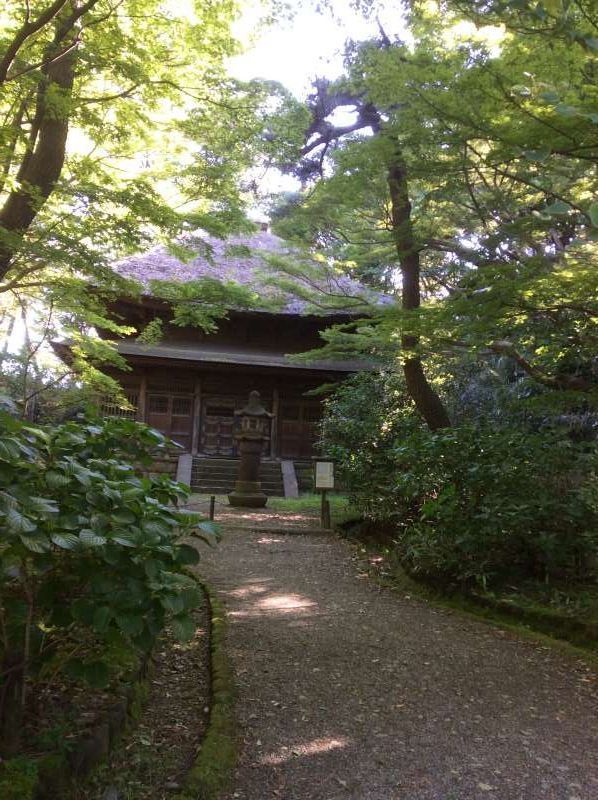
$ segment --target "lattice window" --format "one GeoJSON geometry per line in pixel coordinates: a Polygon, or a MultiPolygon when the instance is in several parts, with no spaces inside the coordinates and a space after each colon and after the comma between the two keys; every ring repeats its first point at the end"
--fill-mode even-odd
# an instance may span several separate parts
{"type": "Polygon", "coordinates": [[[122,418],[135,420],[137,416],[137,411],[139,396],[137,391],[125,391],[125,398],[132,408],[124,408],[111,400],[105,399],[100,404],[100,412],[103,417],[112,418],[122,418]]]}
{"type": "Polygon", "coordinates": [[[149,395],[148,400],[148,407],[149,413],[162,414],[168,413],[168,397],[160,395],[149,395]]]}
{"type": "Polygon", "coordinates": [[[173,397],[172,402],[172,416],[187,416],[191,415],[192,411],[192,400],[189,398],[173,397]]]}

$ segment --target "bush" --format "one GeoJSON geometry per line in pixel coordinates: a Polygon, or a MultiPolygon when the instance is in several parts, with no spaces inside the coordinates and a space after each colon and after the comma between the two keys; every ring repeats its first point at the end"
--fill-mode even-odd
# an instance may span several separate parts
{"type": "Polygon", "coordinates": [[[347,386],[330,402],[324,427],[329,451],[339,460],[342,478],[353,502],[364,515],[387,525],[390,520],[401,561],[413,572],[436,582],[488,585],[522,575],[549,578],[575,574],[591,567],[598,551],[598,504],[595,497],[596,443],[574,441],[563,428],[553,426],[534,431],[520,425],[502,429],[480,423],[431,433],[406,410],[388,400],[388,393],[368,403],[368,392],[351,392],[347,386]],[[385,402],[390,413],[385,417],[385,402]]]}
{"type": "Polygon", "coordinates": [[[154,449],[166,446],[167,441],[155,431],[129,420],[71,423],[50,427],[31,427],[2,412],[0,421],[0,645],[2,653],[1,715],[4,752],[14,751],[27,683],[51,660],[53,668],[97,687],[107,686],[115,675],[107,655],[127,647],[137,651],[148,650],[168,618],[180,639],[191,638],[195,629],[189,613],[200,601],[197,584],[184,573],[186,567],[199,561],[197,550],[181,540],[187,535],[210,536],[213,529],[197,515],[178,509],[175,504],[186,497],[186,488],[166,478],[143,478],[131,464],[149,463],[154,449]]]}

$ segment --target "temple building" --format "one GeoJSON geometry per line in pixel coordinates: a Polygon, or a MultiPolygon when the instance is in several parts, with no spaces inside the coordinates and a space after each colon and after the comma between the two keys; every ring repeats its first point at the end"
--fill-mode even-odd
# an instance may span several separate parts
{"type": "Polygon", "coordinates": [[[162,333],[157,343],[146,343],[133,336],[118,339],[117,348],[130,367],[130,371],[109,371],[120,382],[134,411],[127,413],[166,434],[192,456],[223,460],[237,457],[234,433],[235,411],[245,406],[250,391],[259,390],[265,408],[272,413],[270,436],[264,451],[265,460],[303,462],[315,455],[322,400],[310,393],[324,384],[335,384],[365,365],[354,361],[336,360],[295,361],[289,356],[322,346],[320,332],[331,325],[349,321],[363,315],[368,303],[387,301],[346,276],[336,273],[324,264],[304,275],[300,268],[295,275],[285,277],[283,290],[276,284],[276,267],[268,261],[291,254],[283,241],[264,229],[253,235],[220,240],[201,234],[196,258],[182,260],[162,245],[114,265],[121,276],[137,280],[144,288],[140,297],[121,297],[110,308],[119,322],[142,332],[151,321],[161,319],[162,333]],[[212,334],[197,327],[172,323],[172,308],[152,292],[155,280],[183,284],[210,279],[245,287],[265,302],[229,310],[212,334]],[[306,298],[315,287],[324,299],[319,305],[306,298]]]}

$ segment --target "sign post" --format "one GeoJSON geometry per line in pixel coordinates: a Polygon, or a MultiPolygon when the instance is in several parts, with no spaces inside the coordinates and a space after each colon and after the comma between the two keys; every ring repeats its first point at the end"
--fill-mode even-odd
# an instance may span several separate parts
{"type": "Polygon", "coordinates": [[[330,460],[320,459],[315,459],[315,487],[316,491],[321,491],[321,527],[326,529],[330,528],[331,523],[330,516],[330,505],[326,495],[328,490],[334,489],[334,462],[330,460]]]}

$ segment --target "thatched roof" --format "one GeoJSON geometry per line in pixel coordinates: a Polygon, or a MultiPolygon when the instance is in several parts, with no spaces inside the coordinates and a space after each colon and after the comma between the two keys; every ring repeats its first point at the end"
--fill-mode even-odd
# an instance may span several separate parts
{"type": "Polygon", "coordinates": [[[157,246],[145,253],[123,259],[115,265],[116,271],[124,277],[138,281],[144,286],[146,294],[152,294],[152,282],[157,281],[187,283],[209,278],[226,283],[235,283],[251,289],[261,296],[271,299],[278,297],[281,301],[280,314],[348,314],[363,313],[370,304],[380,305],[393,302],[391,298],[375,292],[324,262],[317,261],[295,251],[283,240],[267,231],[261,231],[254,234],[232,236],[224,240],[202,233],[187,237],[181,244],[192,257],[179,258],[165,246],[157,246]],[[309,293],[314,293],[314,300],[309,299],[309,293]],[[283,279],[282,287],[276,283],[283,279]]]}

